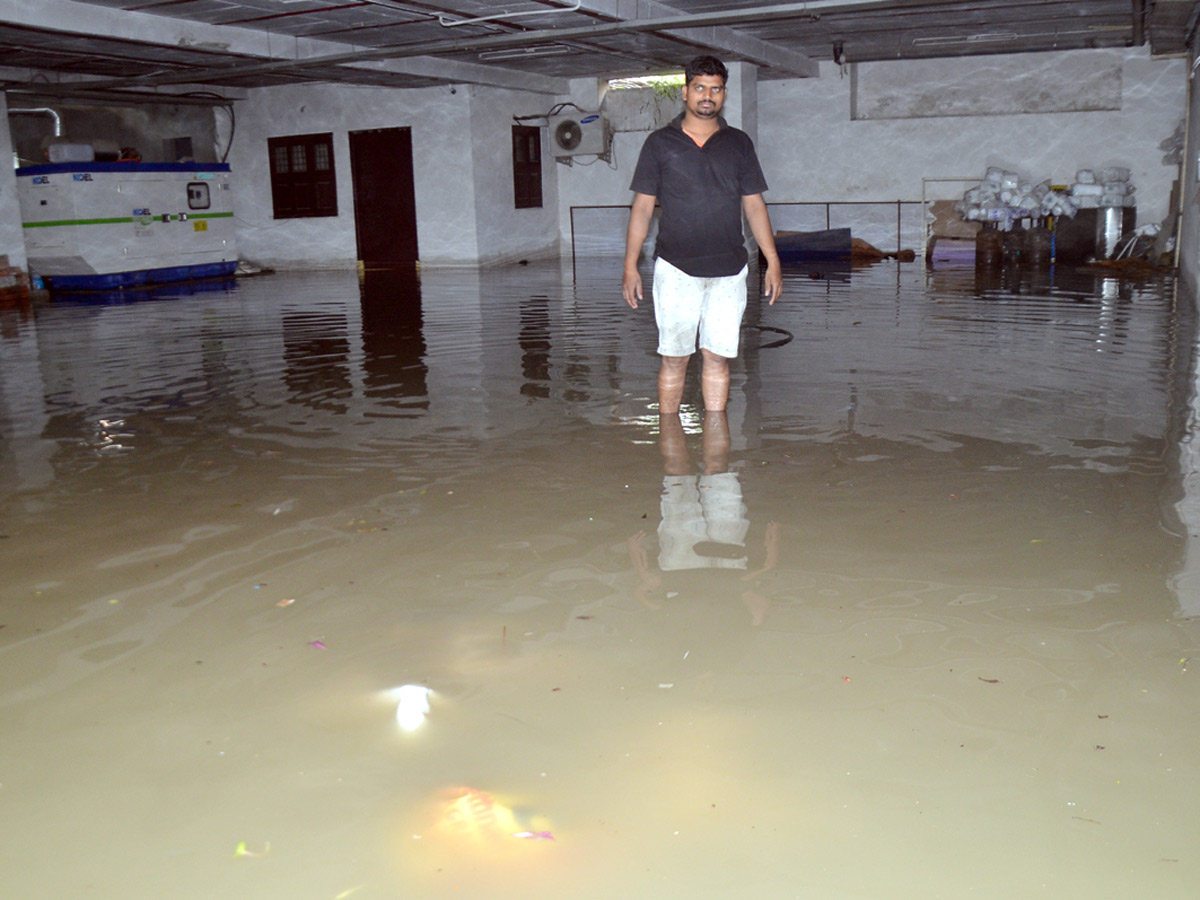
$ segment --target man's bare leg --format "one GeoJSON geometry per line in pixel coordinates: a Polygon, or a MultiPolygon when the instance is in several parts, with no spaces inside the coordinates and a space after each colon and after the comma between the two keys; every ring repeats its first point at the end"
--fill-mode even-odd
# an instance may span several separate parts
{"type": "Polygon", "coordinates": [[[678,357],[662,356],[658,381],[659,414],[678,414],[681,406],[688,364],[690,356],[678,357]]]}
{"type": "Polygon", "coordinates": [[[702,370],[702,392],[706,412],[719,412],[725,410],[728,400],[730,385],[729,363],[728,359],[701,348],[703,365],[702,370]]]}

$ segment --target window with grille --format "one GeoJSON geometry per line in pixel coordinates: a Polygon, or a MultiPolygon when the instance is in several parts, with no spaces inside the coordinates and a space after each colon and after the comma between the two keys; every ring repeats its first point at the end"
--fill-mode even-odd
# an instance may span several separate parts
{"type": "Polygon", "coordinates": [[[271,163],[271,184],[275,218],[288,218],[330,216],[337,215],[337,204],[331,133],[268,138],[268,150],[271,163]]]}
{"type": "Polygon", "coordinates": [[[526,126],[514,125],[512,131],[515,208],[539,208],[543,206],[541,159],[541,128],[534,126],[526,126]]]}

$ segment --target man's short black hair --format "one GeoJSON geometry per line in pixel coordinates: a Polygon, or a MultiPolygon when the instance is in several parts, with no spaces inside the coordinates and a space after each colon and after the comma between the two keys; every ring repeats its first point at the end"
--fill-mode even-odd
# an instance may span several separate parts
{"type": "Polygon", "coordinates": [[[725,65],[716,57],[709,55],[701,55],[690,60],[685,68],[685,84],[690,84],[695,77],[704,75],[721,77],[724,82],[728,82],[728,71],[725,65]]]}

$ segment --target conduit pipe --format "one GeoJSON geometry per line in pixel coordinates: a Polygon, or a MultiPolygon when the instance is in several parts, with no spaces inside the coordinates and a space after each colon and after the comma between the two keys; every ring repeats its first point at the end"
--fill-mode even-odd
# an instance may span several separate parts
{"type": "Polygon", "coordinates": [[[54,109],[47,107],[38,107],[36,108],[11,108],[7,111],[10,116],[17,115],[48,115],[52,117],[54,121],[54,137],[62,137],[62,126],[60,114],[54,109]]]}

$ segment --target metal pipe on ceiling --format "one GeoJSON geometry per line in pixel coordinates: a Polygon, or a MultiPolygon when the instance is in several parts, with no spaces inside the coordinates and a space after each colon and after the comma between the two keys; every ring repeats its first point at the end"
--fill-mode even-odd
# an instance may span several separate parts
{"type": "Polygon", "coordinates": [[[56,85],[0,82],[0,89],[11,95],[33,100],[44,99],[66,102],[72,100],[96,102],[112,105],[140,106],[145,105],[206,106],[214,107],[227,106],[245,98],[174,94],[93,89],[88,81],[79,83],[77,88],[69,84],[56,85]]]}

